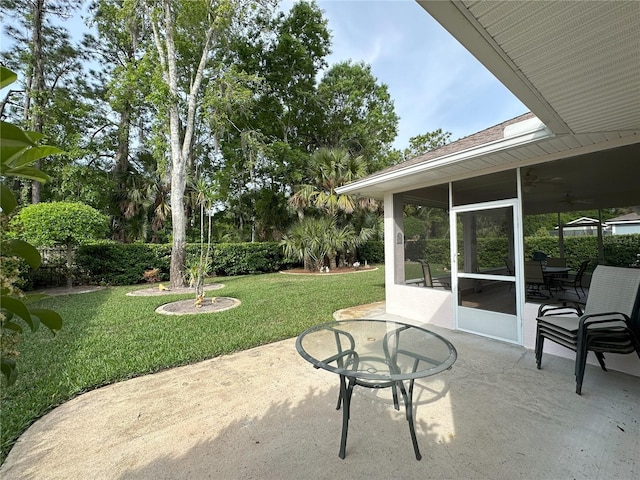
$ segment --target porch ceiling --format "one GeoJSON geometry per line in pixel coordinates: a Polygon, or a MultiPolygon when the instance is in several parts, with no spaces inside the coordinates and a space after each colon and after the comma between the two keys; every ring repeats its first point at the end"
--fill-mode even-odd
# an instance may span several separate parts
{"type": "Polygon", "coordinates": [[[446,29],[529,108],[554,134],[640,130],[640,2],[634,1],[545,1],[463,1],[417,1],[420,5],[446,29]]]}

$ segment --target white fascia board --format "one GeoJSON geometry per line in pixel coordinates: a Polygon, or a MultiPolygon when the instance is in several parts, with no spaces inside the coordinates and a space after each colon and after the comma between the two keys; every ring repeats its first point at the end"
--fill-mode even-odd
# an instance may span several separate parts
{"type": "MultiPolygon", "coordinates": [[[[360,189],[418,174],[432,169],[439,168],[459,162],[519,146],[555,136],[542,122],[538,121],[533,129],[524,129],[520,131],[513,130],[509,131],[509,137],[468,149],[442,156],[438,158],[391,171],[386,174],[355,181],[347,185],[336,188],[338,194],[350,193],[360,189]]],[[[535,123],[529,123],[529,127],[533,127],[535,123]]]]}

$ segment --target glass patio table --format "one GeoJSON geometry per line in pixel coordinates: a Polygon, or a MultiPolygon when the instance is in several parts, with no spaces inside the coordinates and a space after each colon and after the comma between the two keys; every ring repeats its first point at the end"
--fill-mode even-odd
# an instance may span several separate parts
{"type": "Polygon", "coordinates": [[[451,368],[457,357],[456,349],[449,341],[439,335],[424,328],[395,321],[360,319],[331,322],[315,326],[300,334],[296,342],[297,352],[316,368],[321,368],[340,376],[340,386],[337,410],[344,401],[342,430],[339,457],[344,459],[345,455],[351,399],[354,386],[358,385],[369,388],[392,388],[394,408],[399,411],[398,389],[402,396],[416,459],[420,461],[421,457],[416,437],[413,410],[414,380],[434,375],[451,368]]]}

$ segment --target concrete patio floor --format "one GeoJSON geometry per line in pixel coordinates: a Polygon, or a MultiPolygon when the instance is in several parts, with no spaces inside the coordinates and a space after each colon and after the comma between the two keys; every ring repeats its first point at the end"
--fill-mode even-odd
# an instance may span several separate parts
{"type": "MultiPolygon", "coordinates": [[[[640,479],[640,378],[587,366],[582,397],[574,393],[573,361],[545,354],[542,371],[536,370],[533,352],[497,341],[433,327],[456,346],[459,357],[451,370],[415,383],[417,439],[424,458],[416,462],[404,414],[394,410],[389,389],[373,390],[355,387],[345,460],[338,459],[342,412],[334,410],[338,394],[338,376],[314,368],[296,353],[295,338],[89,391],[59,407],[37,421],[21,437],[0,469],[2,480],[19,479],[368,479],[373,478],[530,479],[640,479]]],[[[340,318],[364,316],[384,318],[384,303],[336,312],[340,318]]]]}

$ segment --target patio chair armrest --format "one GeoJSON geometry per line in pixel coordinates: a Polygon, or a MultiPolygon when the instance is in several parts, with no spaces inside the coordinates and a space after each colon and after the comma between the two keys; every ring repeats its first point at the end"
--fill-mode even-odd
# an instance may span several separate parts
{"type": "Polygon", "coordinates": [[[573,314],[580,317],[583,315],[583,308],[581,308],[582,303],[569,300],[562,300],[553,303],[541,304],[538,310],[538,317],[557,315],[564,315],[573,314]]]}

